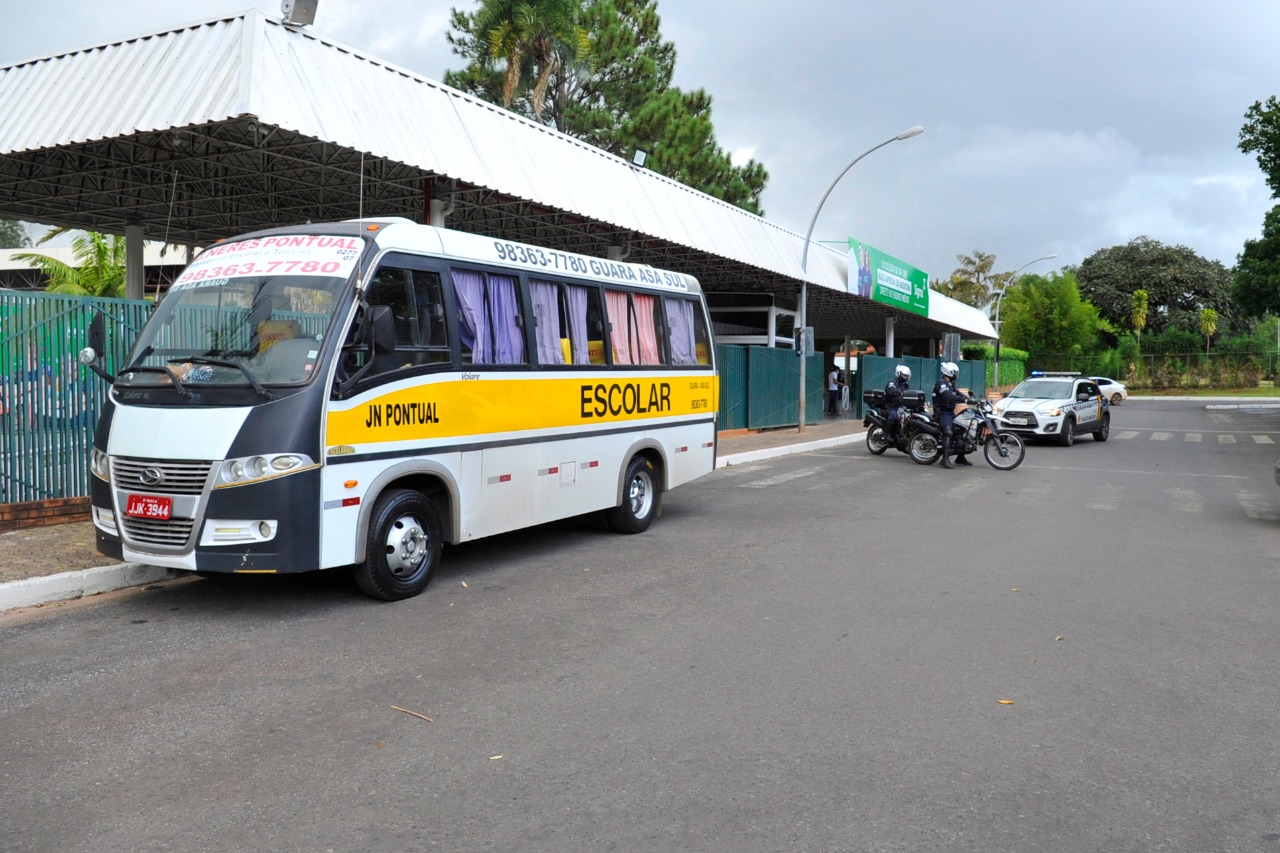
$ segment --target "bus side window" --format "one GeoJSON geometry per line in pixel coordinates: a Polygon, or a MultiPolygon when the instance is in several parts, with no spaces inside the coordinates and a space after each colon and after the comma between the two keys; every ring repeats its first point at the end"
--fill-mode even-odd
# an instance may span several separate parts
{"type": "Polygon", "coordinates": [[[655,315],[656,297],[649,294],[632,293],[605,289],[605,299],[611,333],[613,360],[614,365],[654,365],[663,363],[658,336],[658,319],[655,315]]]}
{"type": "Polygon", "coordinates": [[[697,365],[697,337],[695,325],[695,303],[690,300],[676,297],[665,297],[664,303],[672,365],[697,365]]]}
{"type": "Polygon", "coordinates": [[[458,331],[462,364],[496,364],[509,365],[526,363],[524,324],[517,277],[455,268],[451,273],[458,309],[458,331]]]}
{"type": "Polygon", "coordinates": [[[451,362],[451,352],[447,326],[442,284],[438,274],[431,271],[413,270],[413,278],[420,319],[419,328],[423,336],[417,345],[425,349],[424,361],[429,363],[451,362]]]}
{"type": "Polygon", "coordinates": [[[412,360],[407,350],[415,347],[420,337],[420,327],[413,285],[412,271],[393,267],[380,267],[367,287],[366,299],[371,306],[387,305],[392,311],[395,333],[395,351],[375,358],[371,373],[377,375],[412,365],[412,360]]]}

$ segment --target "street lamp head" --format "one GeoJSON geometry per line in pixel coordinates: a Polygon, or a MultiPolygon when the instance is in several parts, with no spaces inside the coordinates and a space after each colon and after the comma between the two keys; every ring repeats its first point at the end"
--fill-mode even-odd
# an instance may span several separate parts
{"type": "Polygon", "coordinates": [[[925,129],[921,126],[917,125],[909,129],[898,134],[895,138],[897,140],[903,140],[922,134],[925,129]]]}

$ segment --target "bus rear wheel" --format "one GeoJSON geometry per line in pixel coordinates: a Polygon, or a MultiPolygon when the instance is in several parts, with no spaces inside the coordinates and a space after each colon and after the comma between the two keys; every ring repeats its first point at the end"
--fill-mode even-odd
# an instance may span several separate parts
{"type": "Polygon", "coordinates": [[[353,574],[359,588],[371,597],[389,601],[403,600],[417,595],[425,589],[440,558],[442,543],[442,527],[434,504],[420,492],[404,489],[386,491],[377,501],[370,522],[364,562],[356,566],[353,574]]]}
{"type": "Polygon", "coordinates": [[[626,472],[623,499],[620,505],[605,511],[605,518],[615,532],[634,534],[644,532],[660,512],[661,504],[661,489],[655,476],[656,471],[652,462],[643,456],[637,456],[630,461],[626,472]]]}

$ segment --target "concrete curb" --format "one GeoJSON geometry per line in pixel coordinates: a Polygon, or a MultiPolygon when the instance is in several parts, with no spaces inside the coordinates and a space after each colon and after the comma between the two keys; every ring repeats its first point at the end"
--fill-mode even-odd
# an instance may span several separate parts
{"type": "Polygon", "coordinates": [[[863,439],[867,433],[860,432],[815,441],[731,454],[719,457],[716,465],[717,469],[793,454],[815,451],[853,443],[863,439]]]}
{"type": "Polygon", "coordinates": [[[113,565],[29,578],[0,584],[0,613],[18,608],[63,601],[177,577],[179,573],[166,568],[133,563],[122,563],[113,565]]]}

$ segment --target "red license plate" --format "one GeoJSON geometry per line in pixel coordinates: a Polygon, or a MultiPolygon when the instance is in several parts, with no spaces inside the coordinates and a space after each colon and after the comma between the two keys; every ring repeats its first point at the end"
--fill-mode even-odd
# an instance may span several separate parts
{"type": "Polygon", "coordinates": [[[172,499],[168,497],[146,495],[130,494],[127,501],[126,510],[126,516],[158,520],[169,520],[171,513],[172,499]]]}

